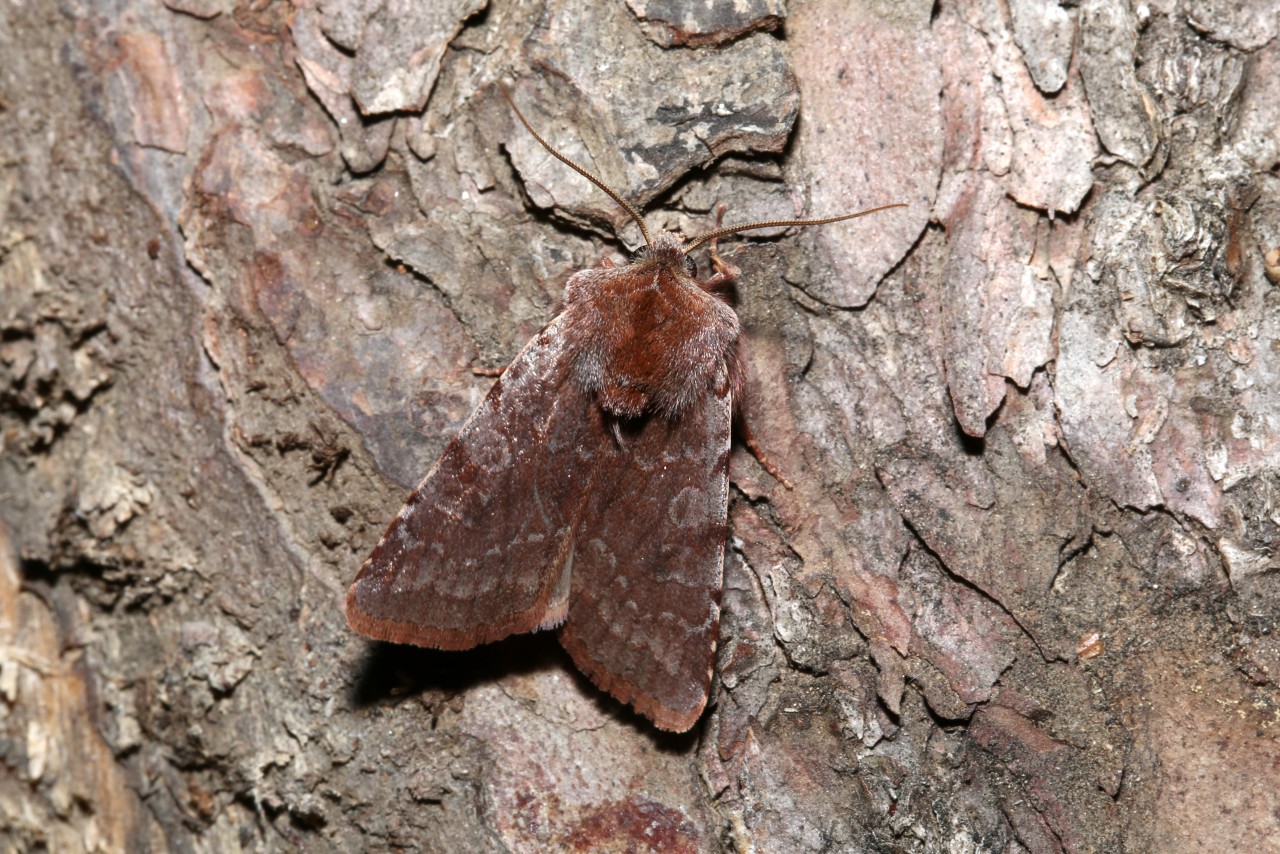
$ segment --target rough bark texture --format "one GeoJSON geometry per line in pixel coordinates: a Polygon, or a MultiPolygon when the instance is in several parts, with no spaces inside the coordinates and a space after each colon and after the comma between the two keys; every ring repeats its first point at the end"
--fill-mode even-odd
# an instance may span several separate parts
{"type": "Polygon", "coordinates": [[[87,1],[0,6],[0,832],[7,850],[313,850],[538,851],[1163,852],[1276,850],[1280,655],[1280,260],[1280,48],[1277,0],[1033,0],[666,2],[650,0],[87,1]],[[649,210],[652,226],[699,232],[723,201],[732,221],[839,212],[896,200],[911,207],[848,224],[728,242],[753,372],[745,414],[793,491],[738,452],[714,707],[687,737],[664,736],[593,689],[546,635],[520,636],[465,654],[371,645],[345,627],[342,593],[391,515],[491,383],[473,369],[501,367],[551,315],[568,274],[637,241],[617,206],[546,155],[515,122],[494,84],[505,77],[543,135],[649,210]]]}

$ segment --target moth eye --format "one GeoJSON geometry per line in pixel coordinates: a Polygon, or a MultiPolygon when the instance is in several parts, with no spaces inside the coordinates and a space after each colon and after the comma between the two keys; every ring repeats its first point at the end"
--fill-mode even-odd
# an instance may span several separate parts
{"type": "Polygon", "coordinates": [[[630,253],[628,261],[629,263],[634,264],[643,260],[645,253],[648,247],[647,246],[643,246],[630,253]]]}
{"type": "Polygon", "coordinates": [[[686,274],[689,278],[697,279],[697,267],[696,263],[692,257],[686,255],[684,259],[684,266],[686,274]]]}

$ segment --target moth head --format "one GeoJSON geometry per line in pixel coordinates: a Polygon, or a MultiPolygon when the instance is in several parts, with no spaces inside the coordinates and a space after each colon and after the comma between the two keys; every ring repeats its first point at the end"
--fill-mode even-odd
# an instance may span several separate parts
{"type": "Polygon", "coordinates": [[[697,279],[697,264],[688,253],[681,238],[676,233],[659,233],[652,243],[637,248],[629,254],[629,263],[634,264],[653,261],[676,267],[691,279],[697,279]]]}

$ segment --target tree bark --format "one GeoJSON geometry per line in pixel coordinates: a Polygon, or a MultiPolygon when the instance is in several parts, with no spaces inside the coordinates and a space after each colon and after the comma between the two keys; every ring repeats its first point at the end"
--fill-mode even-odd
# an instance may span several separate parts
{"type": "Polygon", "coordinates": [[[0,676],[0,831],[8,850],[216,850],[1062,852],[1268,851],[1280,834],[1276,768],[1280,376],[1280,53],[1277,0],[1204,3],[1034,0],[662,2],[658,0],[448,0],[426,3],[168,1],[4,5],[0,18],[0,676]],[[368,642],[345,626],[343,592],[401,502],[494,381],[490,377],[552,316],[569,274],[637,247],[640,233],[605,195],[548,156],[516,121],[495,84],[504,79],[543,136],[647,211],[651,229],[705,232],[723,202],[730,222],[831,215],[896,201],[908,207],[818,229],[762,231],[727,240],[750,367],[742,414],[792,490],[736,448],[713,706],[688,735],[665,735],[591,686],[545,631],[451,654],[368,642]]]}

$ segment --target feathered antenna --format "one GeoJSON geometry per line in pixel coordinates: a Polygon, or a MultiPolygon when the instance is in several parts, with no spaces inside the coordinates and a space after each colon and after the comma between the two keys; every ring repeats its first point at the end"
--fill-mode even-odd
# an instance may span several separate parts
{"type": "MultiPolygon", "coordinates": [[[[506,86],[499,82],[499,88],[522,124],[540,145],[544,147],[550,154],[589,180],[623,208],[638,226],[646,245],[652,245],[651,235],[639,211],[620,194],[591,172],[570,159],[548,143],[531,125],[517,106],[506,86]]],[[[845,221],[889,209],[908,206],[903,203],[892,203],[848,214],[812,219],[776,220],[759,221],[717,229],[695,236],[685,245],[685,251],[690,251],[705,242],[739,232],[760,228],[813,226],[845,221]]]]}
{"type": "Polygon", "coordinates": [[[536,132],[516,105],[505,85],[499,83],[499,87],[519,119],[532,136],[552,155],[593,183],[624,209],[638,225],[646,245],[652,245],[651,236],[641,215],[635,207],[591,172],[573,161],[553,147],[536,132]]]}

